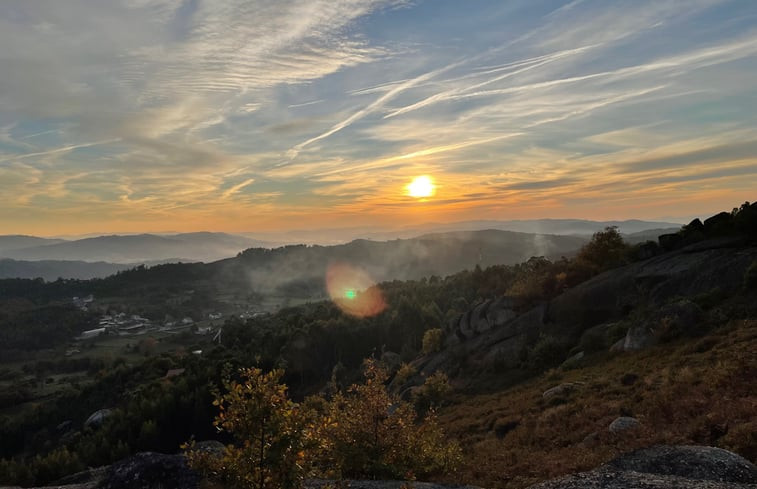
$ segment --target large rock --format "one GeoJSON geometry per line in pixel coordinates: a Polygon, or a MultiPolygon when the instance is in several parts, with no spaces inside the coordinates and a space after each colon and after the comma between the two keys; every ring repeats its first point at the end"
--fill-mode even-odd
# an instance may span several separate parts
{"type": "Polygon", "coordinates": [[[698,305],[686,299],[682,299],[663,306],[647,319],[630,327],[623,342],[621,350],[626,351],[636,351],[655,345],[659,338],[668,339],[689,333],[696,329],[698,323],[704,320],[704,312],[698,305]]]}
{"type": "Polygon", "coordinates": [[[630,326],[619,350],[624,351],[638,351],[654,345],[657,341],[654,329],[646,323],[630,326]]]}
{"type": "Polygon", "coordinates": [[[623,455],[593,471],[572,475],[533,486],[529,489],[666,489],[670,488],[683,489],[757,489],[757,467],[741,457],[728,451],[710,447],[680,446],[661,446],[636,451],[623,455]]]}
{"type": "Polygon", "coordinates": [[[200,476],[188,467],[186,458],[182,455],[170,455],[148,452],[143,452],[115,463],[107,470],[105,478],[98,487],[102,489],[190,489],[199,487],[200,476]]]}
{"type": "Polygon", "coordinates": [[[726,212],[722,212],[704,220],[703,226],[705,234],[712,236],[727,234],[733,231],[733,214],[726,212]]]}
{"type": "Polygon", "coordinates": [[[84,427],[97,428],[101,426],[107,418],[111,416],[113,412],[109,409],[100,409],[90,415],[84,423],[84,427]]]}
{"type": "Polygon", "coordinates": [[[751,484],[757,484],[757,467],[745,459],[731,452],[719,448],[702,446],[660,446],[639,450],[623,455],[605,465],[609,469],[623,471],[630,471],[653,474],[678,476],[692,479],[751,484]]]}
{"type": "Polygon", "coordinates": [[[459,315],[451,321],[448,326],[448,338],[455,338],[460,341],[465,341],[481,334],[493,328],[501,326],[518,315],[513,310],[514,302],[512,298],[502,296],[494,300],[487,300],[477,305],[473,308],[464,313],[459,315]]]}

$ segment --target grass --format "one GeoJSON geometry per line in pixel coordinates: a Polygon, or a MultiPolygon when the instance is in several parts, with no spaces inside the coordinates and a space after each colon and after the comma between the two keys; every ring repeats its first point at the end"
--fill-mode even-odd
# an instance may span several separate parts
{"type": "MultiPolygon", "coordinates": [[[[453,403],[439,412],[440,421],[450,435],[459,439],[469,457],[462,468],[454,476],[454,480],[487,487],[515,489],[565,474],[591,469],[625,451],[657,444],[693,444],[719,446],[739,453],[757,463],[757,320],[734,321],[702,338],[661,346],[635,353],[593,355],[576,369],[549,371],[535,379],[506,390],[479,388],[479,394],[458,394],[453,403]],[[641,421],[641,428],[620,434],[611,434],[606,428],[617,416],[633,416],[641,421]],[[567,382],[580,383],[571,392],[547,399],[541,395],[548,388],[567,382]]],[[[492,386],[499,381],[492,377],[492,386]]]]}

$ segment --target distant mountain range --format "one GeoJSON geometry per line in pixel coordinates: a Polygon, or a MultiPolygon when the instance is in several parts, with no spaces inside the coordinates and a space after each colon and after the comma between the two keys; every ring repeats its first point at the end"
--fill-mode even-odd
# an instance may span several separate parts
{"type": "Polygon", "coordinates": [[[245,249],[252,247],[266,246],[266,243],[248,237],[223,233],[198,232],[164,236],[148,234],[103,236],[69,241],[21,236],[0,236],[0,258],[8,258],[16,260],[37,261],[42,260],[100,262],[123,264],[129,264],[172,260],[173,261],[209,262],[233,256],[245,249]]]}
{"type": "Polygon", "coordinates": [[[681,227],[681,223],[634,220],[614,221],[596,221],[573,219],[540,219],[538,220],[482,220],[447,223],[427,223],[410,227],[402,227],[386,230],[378,230],[374,227],[361,227],[300,230],[266,233],[252,232],[240,234],[257,239],[280,244],[290,243],[323,244],[341,244],[357,239],[366,239],[379,241],[417,237],[424,234],[456,231],[499,230],[538,234],[589,236],[610,226],[616,226],[621,233],[628,235],[644,232],[650,230],[676,230],[681,227]]]}
{"type": "Polygon", "coordinates": [[[149,265],[172,262],[214,262],[234,257],[245,250],[250,250],[242,261],[248,270],[250,258],[256,263],[251,275],[281,286],[282,278],[298,277],[313,269],[321,272],[329,261],[346,260],[365,264],[377,280],[406,279],[430,275],[445,275],[478,265],[509,264],[527,260],[531,256],[558,257],[575,251],[595,232],[616,225],[631,243],[640,242],[677,229],[681,226],[674,223],[639,221],[602,221],[545,219],[526,221],[470,221],[447,224],[431,223],[419,227],[388,231],[378,231],[360,228],[304,231],[281,233],[249,233],[245,235],[205,232],[164,235],[147,234],[102,236],[70,240],[11,235],[0,237],[0,278],[43,278],[50,281],[59,277],[84,279],[102,277],[142,264],[149,265]],[[315,246],[296,246],[291,243],[323,243],[315,246]],[[285,244],[284,248],[268,249],[285,244]]]}
{"type": "Polygon", "coordinates": [[[0,278],[41,278],[47,281],[53,281],[59,278],[76,279],[88,279],[105,277],[126,269],[132,268],[134,265],[99,262],[67,261],[44,260],[38,261],[20,261],[9,259],[0,259],[0,278]]]}

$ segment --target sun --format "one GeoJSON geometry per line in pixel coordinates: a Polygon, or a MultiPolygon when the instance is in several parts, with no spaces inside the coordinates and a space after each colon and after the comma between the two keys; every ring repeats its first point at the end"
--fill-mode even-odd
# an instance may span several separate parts
{"type": "Polygon", "coordinates": [[[432,196],[435,192],[435,186],[431,177],[424,175],[415,178],[405,187],[409,196],[417,198],[423,198],[432,196]]]}

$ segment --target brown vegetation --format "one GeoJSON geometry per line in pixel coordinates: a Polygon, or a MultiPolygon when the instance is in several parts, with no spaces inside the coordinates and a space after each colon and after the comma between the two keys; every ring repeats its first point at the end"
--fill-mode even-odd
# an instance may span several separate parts
{"type": "Polygon", "coordinates": [[[661,443],[713,445],[734,451],[753,461],[757,461],[757,354],[757,320],[735,320],[710,335],[687,343],[674,343],[635,353],[597,355],[581,368],[548,371],[537,379],[501,392],[486,393],[486,384],[479,383],[476,396],[458,394],[453,404],[440,411],[440,424],[460,441],[467,456],[453,480],[497,488],[521,488],[542,480],[592,468],[622,452],[661,443]],[[633,416],[642,422],[640,428],[617,434],[608,432],[608,426],[617,416],[633,416]],[[548,388],[571,382],[573,387],[558,395],[546,398],[542,395],[548,388]]]}
{"type": "Polygon", "coordinates": [[[259,369],[241,369],[239,381],[226,381],[225,393],[218,395],[214,404],[220,409],[214,424],[219,428],[234,435],[236,442],[225,446],[222,454],[216,454],[194,449],[193,442],[186,446],[190,464],[210,480],[231,488],[281,489],[301,487],[304,476],[313,475],[331,478],[399,478],[412,480],[417,476],[448,473],[455,468],[461,458],[458,445],[447,441],[432,411],[420,421],[412,405],[387,392],[388,372],[376,362],[370,360],[365,363],[365,383],[352,385],[346,392],[339,392],[329,401],[315,396],[300,404],[291,401],[286,394],[286,386],[280,383],[283,372],[277,369],[266,374],[259,369]]]}

